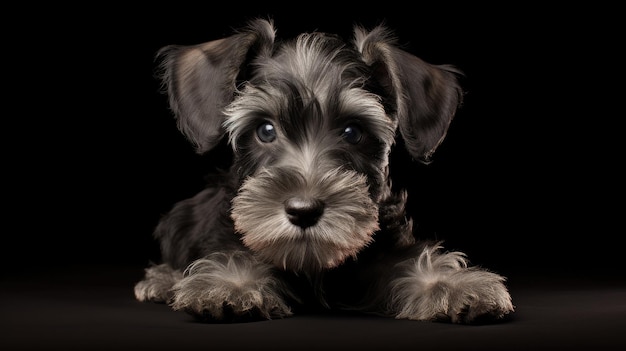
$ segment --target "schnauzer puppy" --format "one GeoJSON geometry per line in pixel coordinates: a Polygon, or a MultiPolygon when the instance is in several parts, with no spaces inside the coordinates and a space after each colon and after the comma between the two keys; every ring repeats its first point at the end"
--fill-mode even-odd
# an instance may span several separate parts
{"type": "Polygon", "coordinates": [[[153,234],[160,244],[163,263],[147,267],[144,279],[136,284],[134,291],[138,301],[162,302],[206,321],[232,321],[282,318],[314,304],[324,310],[342,309],[406,319],[427,321],[444,320],[462,324],[502,318],[515,310],[503,276],[469,264],[464,253],[444,251],[440,243],[417,241],[405,212],[406,190],[392,190],[389,168],[390,150],[398,142],[415,161],[427,163],[444,137],[464,95],[457,78],[460,72],[450,65],[432,65],[398,47],[391,31],[381,24],[369,31],[355,25],[353,39],[348,42],[335,35],[318,32],[304,33],[289,41],[278,42],[272,19],[255,19],[228,37],[192,46],[166,46],[157,55],[163,87],[179,128],[200,153],[207,153],[223,141],[227,146],[233,163],[196,196],[179,202],[159,222],[153,234]]]}

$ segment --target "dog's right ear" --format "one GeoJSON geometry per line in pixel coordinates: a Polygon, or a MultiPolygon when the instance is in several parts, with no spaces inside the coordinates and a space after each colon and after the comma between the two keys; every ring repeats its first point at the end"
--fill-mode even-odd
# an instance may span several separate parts
{"type": "Polygon", "coordinates": [[[406,148],[414,159],[424,163],[429,163],[432,155],[444,138],[455,114],[463,99],[463,92],[457,79],[463,73],[451,65],[432,65],[401,49],[390,31],[383,26],[379,26],[368,32],[361,27],[355,27],[355,41],[365,63],[372,67],[373,77],[382,87],[393,110],[392,114],[397,118],[398,128],[403,138],[406,148]]]}
{"type": "Polygon", "coordinates": [[[167,93],[170,107],[174,114],[180,131],[193,143],[197,152],[202,154],[210,150],[218,144],[225,133],[222,124],[224,117],[222,109],[233,100],[238,78],[242,68],[254,54],[265,54],[272,50],[275,37],[275,29],[271,20],[257,19],[250,22],[247,27],[225,38],[191,46],[170,45],[163,48],[157,53],[159,74],[164,92],[167,93]]]}

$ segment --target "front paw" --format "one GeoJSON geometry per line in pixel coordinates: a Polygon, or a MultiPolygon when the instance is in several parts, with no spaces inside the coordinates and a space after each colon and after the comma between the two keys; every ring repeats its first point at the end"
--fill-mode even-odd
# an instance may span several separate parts
{"type": "Polygon", "coordinates": [[[464,254],[460,252],[439,253],[440,246],[427,247],[416,259],[405,261],[397,266],[401,274],[391,282],[391,287],[389,305],[389,313],[395,314],[396,318],[403,318],[415,320],[447,320],[457,323],[475,323],[481,321],[498,320],[503,318],[515,310],[510,295],[504,284],[505,278],[497,274],[474,267],[468,268],[466,259],[464,254]]]}
{"type": "Polygon", "coordinates": [[[271,274],[271,268],[255,259],[245,252],[239,253],[217,254],[196,261],[189,266],[185,272],[185,277],[173,287],[174,296],[171,305],[173,309],[185,311],[202,320],[229,321],[236,321],[281,318],[292,314],[288,305],[284,302],[282,293],[286,291],[280,281],[271,274]]]}
{"type": "Polygon", "coordinates": [[[149,301],[159,303],[165,303],[171,299],[172,295],[171,289],[183,276],[181,271],[172,268],[167,264],[161,264],[159,265],[155,265],[146,269],[144,279],[135,284],[134,290],[135,296],[138,301],[145,302],[149,301]]]}
{"type": "Polygon", "coordinates": [[[504,277],[493,273],[476,269],[468,269],[451,276],[451,280],[444,284],[451,284],[448,296],[448,308],[446,313],[452,322],[457,323],[475,323],[495,321],[500,320],[515,310],[509,293],[504,284],[504,277]]]}
{"type": "Polygon", "coordinates": [[[503,282],[505,278],[494,273],[478,269],[466,268],[457,271],[449,275],[440,277],[423,288],[412,292],[405,292],[404,304],[396,318],[403,318],[419,320],[448,321],[455,323],[475,323],[490,322],[501,320],[515,310],[509,293],[503,282]]]}

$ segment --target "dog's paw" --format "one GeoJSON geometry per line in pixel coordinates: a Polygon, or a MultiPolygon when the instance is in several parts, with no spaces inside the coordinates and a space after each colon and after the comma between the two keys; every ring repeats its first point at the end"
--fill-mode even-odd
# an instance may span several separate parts
{"type": "Polygon", "coordinates": [[[177,282],[181,280],[183,276],[182,272],[172,269],[167,263],[150,267],[145,270],[145,277],[135,285],[134,290],[135,296],[138,301],[146,302],[167,303],[173,296],[172,288],[177,282]]]}
{"type": "Polygon", "coordinates": [[[403,303],[400,307],[396,317],[416,320],[449,321],[455,323],[462,323],[473,324],[493,322],[502,319],[515,310],[510,295],[504,284],[504,277],[484,270],[466,268],[455,272],[414,290],[401,292],[403,303]]]}
{"type": "Polygon", "coordinates": [[[456,323],[478,323],[501,320],[515,310],[509,292],[504,284],[505,278],[495,273],[474,267],[468,268],[464,253],[459,252],[439,253],[440,246],[426,248],[419,257],[413,260],[406,261],[398,266],[402,273],[399,277],[393,280],[391,286],[390,313],[395,314],[396,318],[437,321],[447,320],[456,323]]]}
{"type": "Polygon", "coordinates": [[[270,267],[256,260],[246,253],[229,253],[227,254],[217,254],[196,261],[189,266],[185,272],[185,277],[173,287],[174,296],[170,305],[174,310],[182,310],[202,320],[225,321],[244,321],[287,317],[292,314],[290,307],[284,301],[281,293],[285,291],[280,281],[272,275],[270,267]]]}
{"type": "Polygon", "coordinates": [[[445,312],[450,321],[456,323],[480,323],[500,320],[515,310],[509,293],[503,282],[505,278],[494,273],[476,269],[467,269],[457,272],[452,276],[450,281],[442,283],[445,287],[443,288],[435,286],[434,290],[438,290],[448,291],[439,297],[447,301],[447,309],[445,312]]]}

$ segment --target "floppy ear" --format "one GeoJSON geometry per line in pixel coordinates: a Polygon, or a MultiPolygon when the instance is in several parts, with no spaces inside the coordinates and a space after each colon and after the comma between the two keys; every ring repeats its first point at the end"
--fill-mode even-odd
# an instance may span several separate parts
{"type": "Polygon", "coordinates": [[[389,99],[388,103],[395,111],[399,130],[407,148],[412,157],[424,163],[430,162],[430,157],[445,137],[450,123],[462,101],[463,93],[456,76],[462,72],[449,65],[432,65],[409,53],[397,47],[391,32],[381,25],[368,32],[357,26],[355,30],[355,42],[365,62],[372,67],[374,78],[384,89],[389,99]]]}
{"type": "Polygon", "coordinates": [[[162,85],[168,96],[170,107],[176,117],[178,128],[194,145],[197,153],[205,153],[217,145],[225,133],[222,124],[224,117],[221,109],[233,100],[239,73],[253,52],[259,54],[272,50],[275,34],[273,23],[269,20],[256,19],[250,22],[246,28],[226,38],[191,46],[170,45],[163,48],[157,53],[158,67],[162,85]]]}

